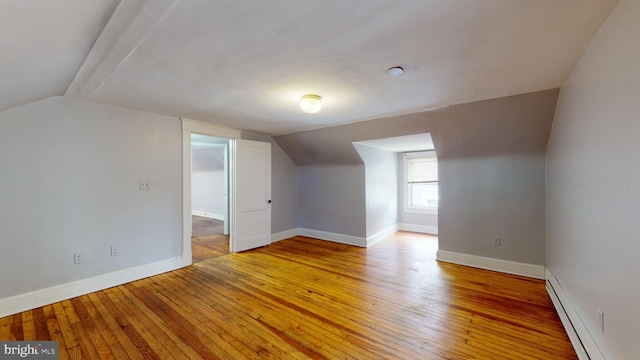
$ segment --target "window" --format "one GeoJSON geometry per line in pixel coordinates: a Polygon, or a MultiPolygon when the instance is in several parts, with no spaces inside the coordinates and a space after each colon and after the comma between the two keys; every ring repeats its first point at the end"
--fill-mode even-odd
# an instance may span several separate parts
{"type": "Polygon", "coordinates": [[[437,212],[439,198],[438,193],[438,171],[437,158],[434,151],[426,152],[404,153],[405,177],[405,212],[436,214],[437,212]]]}

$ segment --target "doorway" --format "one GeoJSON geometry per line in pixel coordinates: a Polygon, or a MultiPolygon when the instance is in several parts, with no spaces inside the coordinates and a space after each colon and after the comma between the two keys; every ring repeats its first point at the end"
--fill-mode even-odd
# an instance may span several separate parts
{"type": "Polygon", "coordinates": [[[192,227],[191,236],[192,262],[195,263],[229,253],[229,140],[201,134],[191,134],[191,207],[192,227]]]}
{"type": "MultiPolygon", "coordinates": [[[[191,141],[193,133],[223,140],[227,144],[226,159],[227,170],[225,178],[227,182],[226,186],[227,192],[226,210],[227,216],[224,221],[225,233],[229,234],[227,238],[227,252],[236,252],[251,249],[262,244],[255,245],[254,239],[263,238],[270,240],[271,236],[270,223],[270,150],[270,142],[264,142],[260,145],[252,144],[260,142],[241,139],[241,131],[236,129],[228,128],[193,120],[182,118],[183,170],[183,234],[182,251],[180,259],[182,266],[187,266],[193,263],[192,234],[193,229],[192,192],[192,146],[191,141]],[[261,187],[264,191],[262,205],[254,209],[247,208],[252,202],[247,200],[246,194],[254,194],[249,200],[257,196],[256,189],[261,187]],[[244,171],[248,168],[266,167],[260,174],[244,171]],[[260,151],[244,151],[248,148],[263,149],[260,151]],[[264,216],[264,221],[259,222],[254,220],[264,216]],[[265,159],[261,151],[269,154],[265,159]],[[248,179],[254,178],[256,182],[248,179]],[[258,175],[265,178],[260,179],[258,175]]],[[[175,254],[180,254],[180,250],[176,247],[175,254]]]]}

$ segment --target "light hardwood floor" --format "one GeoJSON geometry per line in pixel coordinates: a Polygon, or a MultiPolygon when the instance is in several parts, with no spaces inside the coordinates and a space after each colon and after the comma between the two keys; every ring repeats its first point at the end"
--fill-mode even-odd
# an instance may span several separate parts
{"type": "Polygon", "coordinates": [[[229,253],[229,236],[224,234],[224,221],[216,220],[198,216],[192,216],[192,262],[195,263],[205,260],[223,255],[229,253]]]}
{"type": "Polygon", "coordinates": [[[229,254],[197,263],[193,266],[0,319],[0,339],[59,340],[61,359],[217,359],[269,358],[279,359],[577,359],[541,281],[434,261],[437,238],[408,232],[399,232],[367,249],[300,237],[284,240],[263,248],[238,254],[229,254]]]}

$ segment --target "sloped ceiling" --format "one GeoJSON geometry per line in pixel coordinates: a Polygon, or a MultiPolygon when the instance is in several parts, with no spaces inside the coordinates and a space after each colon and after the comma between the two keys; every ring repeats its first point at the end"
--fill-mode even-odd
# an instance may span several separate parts
{"type": "Polygon", "coordinates": [[[79,0],[6,0],[0,4],[1,57],[0,110],[58,94],[156,113],[191,118],[272,135],[294,132],[345,123],[411,113],[427,109],[559,87],[595,33],[616,5],[618,0],[387,0],[267,1],[155,0],[137,1],[79,0]],[[314,116],[300,112],[297,99],[308,92],[324,97],[324,109],[314,116]],[[407,71],[399,77],[388,77],[384,71],[391,66],[401,66],[407,71]]]}
{"type": "Polygon", "coordinates": [[[49,97],[64,95],[111,16],[119,2],[111,0],[67,0],[61,1],[39,0],[1,0],[0,5],[0,111],[49,97]]]}

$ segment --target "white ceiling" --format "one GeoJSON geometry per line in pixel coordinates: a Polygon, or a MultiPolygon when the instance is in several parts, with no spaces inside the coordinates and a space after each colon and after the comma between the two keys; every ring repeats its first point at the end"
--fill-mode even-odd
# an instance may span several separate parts
{"type": "Polygon", "coordinates": [[[399,153],[403,152],[426,151],[435,149],[432,139],[431,134],[427,133],[420,133],[409,135],[362,141],[354,142],[354,144],[360,144],[374,147],[393,152],[397,152],[399,153]]]}
{"type": "Polygon", "coordinates": [[[53,96],[62,96],[74,78],[117,5],[117,1],[95,0],[67,0],[61,1],[39,0],[1,0],[0,5],[0,111],[53,96]]]}
{"type": "Polygon", "coordinates": [[[154,0],[123,1],[105,0],[4,0],[0,5],[0,110],[59,94],[151,112],[190,118],[273,135],[424,110],[449,105],[559,87],[582,52],[616,4],[618,0],[327,0],[323,1],[291,0],[250,1],[246,0],[154,0]],[[322,112],[311,115],[303,113],[298,106],[299,96],[308,93],[320,94],[325,100],[322,112]],[[391,66],[402,66],[407,71],[399,77],[388,77],[384,71],[391,66]]]}

